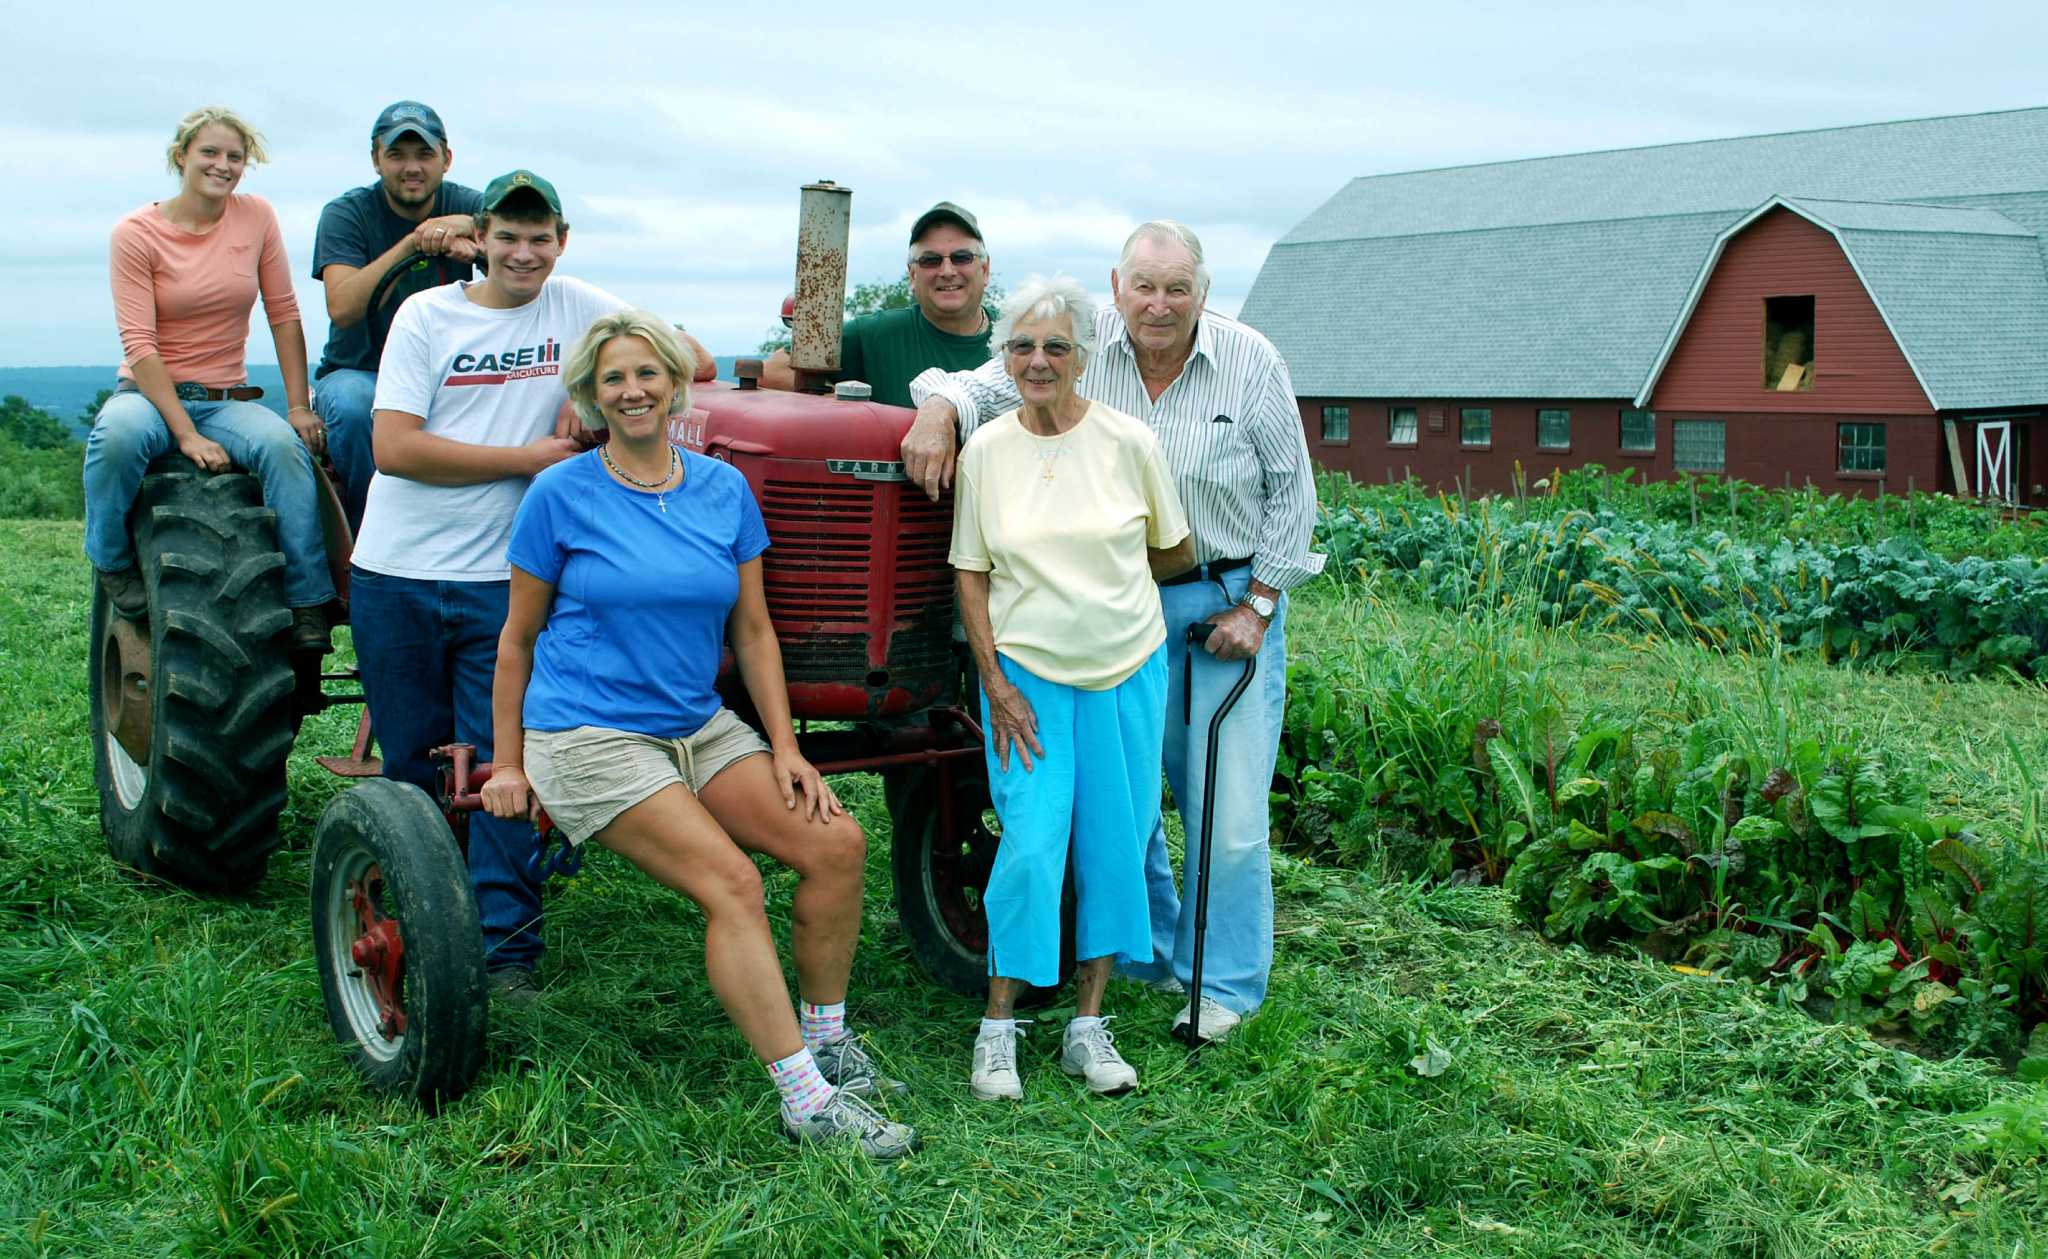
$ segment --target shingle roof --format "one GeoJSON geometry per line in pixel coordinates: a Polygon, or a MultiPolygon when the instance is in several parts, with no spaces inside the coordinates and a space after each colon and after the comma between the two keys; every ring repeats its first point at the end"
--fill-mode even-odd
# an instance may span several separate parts
{"type": "Polygon", "coordinates": [[[2048,108],[1530,160],[1356,179],[1275,244],[1239,314],[1280,348],[1302,396],[1419,397],[1630,397],[1645,387],[1721,234],[1777,198],[1827,226],[1853,256],[1938,407],[1958,408],[2048,401],[2048,296],[2041,233],[2048,232],[2048,108]]]}

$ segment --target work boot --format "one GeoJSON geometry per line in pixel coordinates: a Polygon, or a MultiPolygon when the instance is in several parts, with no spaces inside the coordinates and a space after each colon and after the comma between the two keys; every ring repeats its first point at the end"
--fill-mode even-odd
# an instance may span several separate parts
{"type": "Polygon", "coordinates": [[[1023,1092],[1016,1062],[1017,1043],[1025,1034],[1020,1026],[1002,1030],[982,1030],[977,1036],[973,1052],[970,1086],[973,1096],[983,1100],[1022,1100],[1023,1092]]]}
{"type": "Polygon", "coordinates": [[[98,581],[117,613],[126,619],[140,619],[146,615],[148,608],[147,589],[138,568],[130,567],[119,571],[95,569],[98,581]]]}
{"type": "Polygon", "coordinates": [[[1061,1065],[1066,1074],[1083,1078],[1090,1091],[1100,1095],[1117,1095],[1136,1087],[1137,1074],[1115,1047],[1105,1017],[1083,1028],[1070,1024],[1065,1034],[1061,1065]]]}
{"type": "Polygon", "coordinates": [[[329,624],[325,609],[319,606],[292,608],[292,623],[289,642],[292,652],[324,656],[332,650],[329,624]]]}
{"type": "Polygon", "coordinates": [[[491,971],[487,973],[487,989],[492,1000],[519,1006],[531,1005],[540,997],[541,990],[533,970],[514,966],[491,971]]]}
{"type": "Polygon", "coordinates": [[[842,1090],[835,1090],[832,1099],[822,1109],[800,1122],[793,1122],[785,1115],[782,1120],[786,1136],[793,1142],[814,1144],[825,1148],[852,1145],[869,1158],[889,1160],[906,1156],[919,1148],[921,1141],[913,1127],[887,1120],[865,1102],[842,1090]]]}
{"type": "Polygon", "coordinates": [[[864,1098],[884,1094],[903,1094],[909,1091],[906,1084],[882,1074],[857,1038],[849,1034],[843,1034],[836,1039],[813,1046],[812,1053],[820,1073],[827,1082],[847,1093],[864,1098]]]}

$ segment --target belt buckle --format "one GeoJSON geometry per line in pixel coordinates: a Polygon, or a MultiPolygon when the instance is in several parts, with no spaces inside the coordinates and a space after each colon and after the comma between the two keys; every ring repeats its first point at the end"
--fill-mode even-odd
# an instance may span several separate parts
{"type": "Polygon", "coordinates": [[[176,396],[183,401],[207,401],[208,397],[206,387],[200,384],[189,382],[180,382],[175,385],[176,396]]]}

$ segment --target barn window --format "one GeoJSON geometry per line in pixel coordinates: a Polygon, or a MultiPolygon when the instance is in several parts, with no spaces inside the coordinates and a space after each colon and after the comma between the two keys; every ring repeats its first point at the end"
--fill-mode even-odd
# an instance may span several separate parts
{"type": "Polygon", "coordinates": [[[1460,413],[1460,443],[1464,446],[1490,446],[1492,437],[1490,408],[1463,408],[1460,413]]]}
{"type": "Polygon", "coordinates": [[[1571,444],[1570,423],[1570,411],[1565,409],[1538,409],[1537,414],[1537,444],[1539,448],[1549,450],[1568,450],[1571,444]]]}
{"type": "Polygon", "coordinates": [[[1839,423],[1838,428],[1838,470],[1843,472],[1880,473],[1886,472],[1886,436],[1884,423],[1839,423]]]}
{"type": "Polygon", "coordinates": [[[1620,450],[1627,452],[1653,452],[1656,448],[1654,412],[1640,409],[1624,408],[1620,414],[1620,450]]]}
{"type": "Polygon", "coordinates": [[[1673,463],[1678,470],[1702,473],[1722,473],[1725,469],[1725,421],[1717,419],[1679,420],[1673,422],[1673,463]]]}
{"type": "Polygon", "coordinates": [[[1322,442],[1328,444],[1349,444],[1349,406],[1337,405],[1327,405],[1322,407],[1322,442]]]}
{"type": "Polygon", "coordinates": [[[1764,388],[1775,391],[1802,391],[1811,389],[1814,375],[1815,345],[1815,305],[1813,295],[1769,297],[1765,298],[1764,343],[1764,388]]]}
{"type": "Polygon", "coordinates": [[[1390,407],[1388,415],[1388,444],[1393,445],[1415,445],[1418,440],[1418,426],[1417,409],[1413,407],[1390,407]]]}

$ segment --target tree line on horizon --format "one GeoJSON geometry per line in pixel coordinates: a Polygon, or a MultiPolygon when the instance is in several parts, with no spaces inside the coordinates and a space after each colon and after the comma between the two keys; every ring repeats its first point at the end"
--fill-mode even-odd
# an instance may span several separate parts
{"type": "MultiPolygon", "coordinates": [[[[84,497],[82,474],[84,447],[63,419],[15,394],[0,398],[0,518],[83,519],[84,497]]],[[[103,389],[78,417],[80,426],[89,430],[98,411],[112,391],[103,389]]]]}

